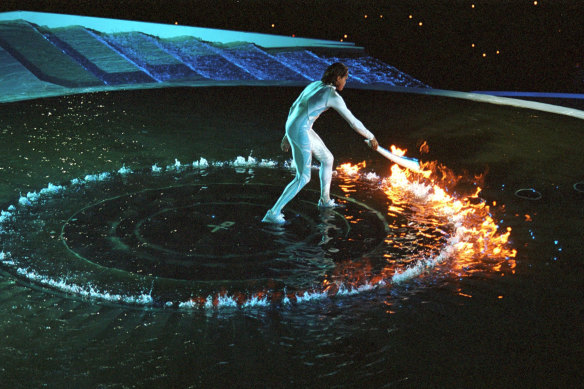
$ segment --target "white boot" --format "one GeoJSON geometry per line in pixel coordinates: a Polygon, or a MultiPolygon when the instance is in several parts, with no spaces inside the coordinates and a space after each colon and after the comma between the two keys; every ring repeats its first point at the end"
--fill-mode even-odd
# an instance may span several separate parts
{"type": "Polygon", "coordinates": [[[272,210],[268,210],[266,214],[262,220],[262,222],[268,223],[277,224],[281,225],[286,223],[286,221],[283,214],[282,213],[276,214],[273,213],[272,210]]]}
{"type": "Polygon", "coordinates": [[[319,198],[318,207],[321,208],[333,208],[338,206],[334,200],[332,199],[327,200],[329,201],[323,201],[322,197],[320,200],[319,198]]]}

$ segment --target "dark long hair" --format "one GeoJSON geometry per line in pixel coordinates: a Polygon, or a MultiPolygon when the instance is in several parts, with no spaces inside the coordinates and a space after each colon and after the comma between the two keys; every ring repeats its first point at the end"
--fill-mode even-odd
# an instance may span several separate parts
{"type": "Polygon", "coordinates": [[[326,84],[334,85],[338,77],[344,77],[348,72],[348,67],[342,63],[337,62],[330,65],[325,71],[322,77],[321,81],[326,84]]]}

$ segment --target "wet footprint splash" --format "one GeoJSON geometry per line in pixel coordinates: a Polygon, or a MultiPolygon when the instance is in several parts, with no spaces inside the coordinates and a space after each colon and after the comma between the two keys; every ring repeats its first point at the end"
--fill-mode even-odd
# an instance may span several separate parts
{"type": "Polygon", "coordinates": [[[0,214],[0,230],[4,241],[0,257],[1,268],[24,282],[76,298],[88,298],[149,308],[207,309],[221,307],[253,307],[284,306],[385,288],[418,277],[445,262],[468,268],[472,263],[486,258],[493,263],[508,263],[515,253],[507,244],[510,231],[500,233],[490,217],[488,206],[471,198],[458,199],[448,194],[424,173],[409,174],[395,166],[390,176],[382,178],[358,165],[343,164],[337,171],[334,184],[343,192],[334,198],[340,207],[325,210],[317,208],[318,191],[309,189],[303,190],[285,210],[288,225],[276,226],[262,223],[261,218],[293,174],[290,166],[272,161],[239,157],[230,162],[212,162],[202,159],[186,165],[176,161],[171,165],[134,171],[124,166],[119,171],[85,176],[63,185],[50,184],[38,192],[28,193],[0,214]]]}

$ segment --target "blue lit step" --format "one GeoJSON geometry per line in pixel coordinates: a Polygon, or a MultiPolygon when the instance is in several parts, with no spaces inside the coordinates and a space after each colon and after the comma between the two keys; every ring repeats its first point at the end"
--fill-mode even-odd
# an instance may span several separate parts
{"type": "MultiPolygon", "coordinates": [[[[0,102],[4,102],[27,97],[31,90],[37,93],[42,93],[48,95],[59,94],[64,88],[61,86],[51,83],[42,81],[36,76],[19,61],[17,60],[9,53],[0,46],[0,65],[2,70],[0,72],[0,86],[1,90],[0,97],[0,102]]],[[[9,185],[9,183],[0,184],[0,188],[4,185],[9,185]]]]}
{"type": "Polygon", "coordinates": [[[102,80],[105,84],[112,85],[144,83],[151,82],[155,82],[155,80],[119,54],[106,44],[95,34],[90,32],[82,27],[75,26],[71,27],[50,30],[42,29],[41,31],[48,40],[78,62],[86,69],[102,80]]]}
{"type": "Polygon", "coordinates": [[[274,57],[253,44],[245,43],[244,44],[228,45],[221,46],[223,56],[233,63],[245,69],[259,80],[304,81],[310,80],[295,69],[278,60],[274,57]]]}
{"type": "Polygon", "coordinates": [[[216,80],[253,80],[258,79],[244,68],[235,64],[227,59],[223,54],[222,50],[211,45],[200,41],[193,37],[180,37],[180,38],[160,40],[159,43],[166,51],[172,54],[200,74],[209,79],[216,80]]]}
{"type": "Polygon", "coordinates": [[[313,81],[321,79],[324,70],[333,62],[328,59],[320,57],[308,50],[296,50],[276,52],[272,55],[282,63],[286,64],[288,67],[296,69],[296,71],[302,74],[308,80],[313,81]]]}
{"type": "Polygon", "coordinates": [[[29,23],[22,21],[0,22],[0,46],[38,78],[38,79],[67,87],[86,87],[103,85],[102,81],[86,70],[69,56],[52,44],[29,23]]]}
{"type": "Polygon", "coordinates": [[[159,43],[157,39],[138,32],[130,32],[117,34],[101,35],[104,41],[126,58],[131,61],[147,73],[153,78],[158,81],[183,81],[187,80],[192,81],[203,80],[206,78],[190,68],[176,57],[167,52],[159,43]]]}

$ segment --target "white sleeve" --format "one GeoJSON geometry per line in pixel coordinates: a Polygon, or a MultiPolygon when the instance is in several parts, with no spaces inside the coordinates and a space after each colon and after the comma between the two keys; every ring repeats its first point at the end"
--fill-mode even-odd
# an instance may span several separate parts
{"type": "Polygon", "coordinates": [[[358,119],[350,112],[341,96],[334,90],[328,100],[327,105],[331,107],[337,111],[349,124],[355,131],[367,139],[370,140],[374,138],[374,135],[364,126],[362,122],[358,119]]]}

